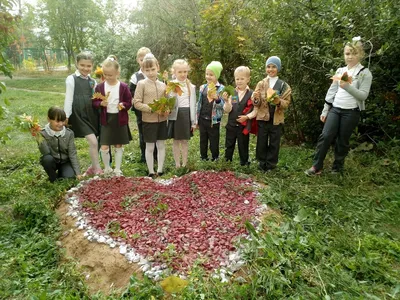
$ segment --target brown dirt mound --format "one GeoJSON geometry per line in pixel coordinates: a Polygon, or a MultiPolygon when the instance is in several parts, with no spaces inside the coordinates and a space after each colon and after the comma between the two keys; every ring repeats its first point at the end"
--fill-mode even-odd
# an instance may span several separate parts
{"type": "Polygon", "coordinates": [[[76,220],[70,216],[66,216],[68,209],[68,204],[63,201],[57,211],[59,217],[63,232],[59,242],[61,247],[65,250],[65,256],[67,260],[71,260],[77,263],[80,270],[86,279],[86,283],[89,289],[90,293],[94,294],[100,291],[107,295],[113,291],[126,288],[129,283],[130,276],[134,273],[139,279],[143,276],[137,264],[129,263],[124,256],[119,253],[119,248],[112,249],[108,245],[90,242],[83,236],[84,230],[78,230],[75,224],[76,220]]]}

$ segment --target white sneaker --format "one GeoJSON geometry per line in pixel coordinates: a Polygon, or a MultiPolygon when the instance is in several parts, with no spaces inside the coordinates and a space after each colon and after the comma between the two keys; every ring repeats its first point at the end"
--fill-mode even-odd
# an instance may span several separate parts
{"type": "Polygon", "coordinates": [[[115,176],[119,177],[122,176],[123,176],[123,174],[121,170],[119,170],[115,169],[114,172],[115,176]]]}

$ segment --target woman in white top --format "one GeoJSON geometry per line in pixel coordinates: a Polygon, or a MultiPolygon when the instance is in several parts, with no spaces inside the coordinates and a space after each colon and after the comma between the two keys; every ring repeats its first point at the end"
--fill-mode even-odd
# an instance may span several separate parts
{"type": "Polygon", "coordinates": [[[360,116],[360,111],[365,110],[365,101],[368,97],[372,81],[372,75],[368,68],[364,67],[360,62],[364,55],[363,47],[359,38],[354,38],[352,42],[347,43],[344,48],[344,59],[347,66],[337,70],[332,83],[326,95],[324,108],[320,117],[321,121],[325,123],[322,133],[319,137],[313,161],[312,167],[304,172],[308,175],[316,175],[321,174],[324,160],[332,142],[336,138],[334,154],[334,162],[332,168],[333,173],[342,172],[345,158],[348,154],[350,137],[354,129],[358,124],[360,116]]]}

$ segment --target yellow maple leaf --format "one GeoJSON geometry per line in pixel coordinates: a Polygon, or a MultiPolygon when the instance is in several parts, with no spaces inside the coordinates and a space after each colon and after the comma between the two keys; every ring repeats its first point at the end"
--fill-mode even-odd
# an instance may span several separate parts
{"type": "Polygon", "coordinates": [[[162,280],[160,284],[164,291],[168,292],[169,293],[178,293],[182,291],[188,284],[188,281],[172,275],[172,276],[167,277],[163,280],[162,280]]]}
{"type": "Polygon", "coordinates": [[[92,99],[100,99],[104,101],[105,99],[106,101],[106,97],[99,92],[97,92],[93,94],[92,99]]]}

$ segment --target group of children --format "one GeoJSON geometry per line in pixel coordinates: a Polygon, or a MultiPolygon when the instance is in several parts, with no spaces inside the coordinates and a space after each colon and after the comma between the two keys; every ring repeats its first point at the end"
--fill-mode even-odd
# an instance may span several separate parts
{"type": "MultiPolygon", "coordinates": [[[[197,98],[195,86],[187,79],[190,68],[188,62],[182,59],[175,60],[171,66],[172,82],[181,89],[167,92],[167,84],[158,78],[160,68],[157,60],[148,48],[141,48],[137,53],[137,60],[141,69],[132,75],[129,85],[119,81],[120,66],[115,56],[109,56],[102,64],[104,82],[98,84],[89,76],[93,66],[93,58],[87,53],[78,54],[76,61],[76,72],[65,80],[67,88],[64,109],[53,107],[48,112],[49,123],[41,133],[45,140],[39,145],[42,155],[41,162],[52,182],[58,178],[81,176],[73,138],[84,137],[88,141],[91,164],[83,175],[110,174],[122,176],[121,168],[123,153],[123,146],[129,143],[132,139],[128,123],[130,110],[135,111],[138,128],[141,153],[141,159],[147,163],[149,177],[163,176],[166,151],[165,140],[173,138],[173,155],[176,168],[185,167],[188,160],[188,143],[195,129],[199,128],[200,138],[200,156],[202,160],[208,160],[208,147],[211,152],[211,160],[219,160],[220,124],[224,112],[228,114],[225,145],[225,161],[232,161],[234,151],[237,142],[241,166],[249,166],[249,133],[257,134],[256,158],[259,163],[259,170],[270,171],[277,166],[284,114],[291,101],[291,87],[277,75],[281,69],[281,60],[276,56],[269,57],[265,65],[266,77],[257,84],[254,91],[249,88],[250,70],[247,66],[239,66],[234,72],[235,88],[233,95],[218,80],[223,69],[222,63],[213,61],[207,65],[205,73],[206,83],[201,86],[197,98]],[[175,97],[175,106],[171,111],[165,110],[154,111],[151,107],[155,100],[163,97],[175,97]],[[115,168],[111,169],[110,156],[110,144],[115,148],[115,168]],[[99,148],[97,136],[99,136],[101,159],[104,165],[104,171],[99,165],[99,148]],[[153,167],[157,160],[157,172],[153,167]]],[[[357,93],[352,90],[358,89],[359,81],[354,77],[351,87],[339,80],[339,85],[335,92],[327,92],[334,107],[336,94],[343,97],[343,90],[348,91],[350,96],[357,93]]],[[[348,51],[355,57],[361,57],[360,47],[348,44],[345,48],[345,59],[348,51]]],[[[318,174],[319,166],[306,171],[308,175],[318,174]]],[[[369,93],[370,80],[368,90],[361,95],[364,100],[369,93]]],[[[350,62],[348,69],[354,64],[350,62]]]]}

